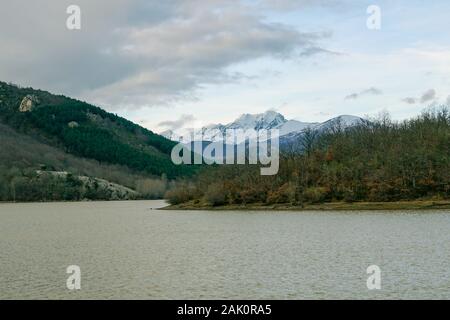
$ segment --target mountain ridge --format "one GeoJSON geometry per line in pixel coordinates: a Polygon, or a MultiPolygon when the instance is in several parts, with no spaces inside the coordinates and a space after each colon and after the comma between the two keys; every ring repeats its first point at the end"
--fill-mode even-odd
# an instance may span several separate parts
{"type": "MultiPolygon", "coordinates": [[[[244,130],[253,129],[257,131],[262,130],[279,129],[281,139],[286,136],[293,137],[297,136],[307,129],[311,129],[319,131],[324,131],[334,126],[339,125],[345,128],[351,127],[366,122],[363,118],[351,115],[341,115],[320,123],[314,122],[303,122],[296,120],[288,120],[280,113],[270,110],[264,113],[256,114],[243,114],[229,124],[213,124],[201,128],[203,141],[219,142],[223,140],[226,129],[240,129],[244,130]]],[[[185,128],[178,130],[167,130],[160,133],[163,136],[170,140],[180,142],[187,143],[191,141],[191,133],[195,130],[192,128],[185,128]]]]}

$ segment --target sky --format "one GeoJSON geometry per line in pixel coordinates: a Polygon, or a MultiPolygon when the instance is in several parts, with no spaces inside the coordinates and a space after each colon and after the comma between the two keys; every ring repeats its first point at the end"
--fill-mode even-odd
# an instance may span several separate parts
{"type": "Polygon", "coordinates": [[[213,0],[69,0],[12,1],[0,0],[0,80],[41,89],[81,99],[118,114],[157,132],[185,127],[198,127],[214,123],[229,123],[244,113],[259,113],[275,109],[287,118],[308,122],[324,121],[338,115],[374,116],[387,110],[395,120],[406,119],[417,115],[426,107],[450,102],[450,1],[446,0],[213,0]],[[73,31],[67,28],[67,7],[74,4],[81,9],[81,28],[73,31]],[[367,27],[367,20],[372,19],[373,11],[368,12],[368,7],[374,5],[380,9],[380,29],[367,27]]]}

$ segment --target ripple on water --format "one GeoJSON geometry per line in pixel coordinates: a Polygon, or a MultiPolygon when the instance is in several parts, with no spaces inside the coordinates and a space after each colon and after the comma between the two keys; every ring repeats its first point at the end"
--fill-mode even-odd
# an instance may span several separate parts
{"type": "Polygon", "coordinates": [[[400,212],[306,212],[302,213],[282,212],[233,212],[157,211],[150,208],[164,206],[163,202],[138,201],[132,202],[59,203],[45,204],[0,204],[0,299],[41,299],[237,299],[388,299],[397,298],[420,299],[450,299],[450,232],[450,211],[411,212],[407,214],[400,212]],[[82,290],[73,292],[66,289],[66,267],[73,264],[80,265],[82,272],[82,290]],[[374,264],[380,266],[382,273],[382,290],[375,292],[366,290],[366,267],[374,264]]]}

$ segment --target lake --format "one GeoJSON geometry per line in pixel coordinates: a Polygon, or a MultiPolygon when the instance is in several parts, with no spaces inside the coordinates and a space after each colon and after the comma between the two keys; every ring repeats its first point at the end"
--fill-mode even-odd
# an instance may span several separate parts
{"type": "Polygon", "coordinates": [[[163,211],[154,209],[164,206],[164,201],[133,201],[129,202],[108,202],[0,204],[0,299],[261,299],[450,299],[450,211],[392,212],[259,212],[229,211],[163,211]],[[81,268],[81,290],[72,291],[66,288],[67,268],[72,264],[81,268]],[[366,282],[369,276],[366,271],[370,265],[378,265],[381,271],[381,290],[368,290],[366,282]]]}

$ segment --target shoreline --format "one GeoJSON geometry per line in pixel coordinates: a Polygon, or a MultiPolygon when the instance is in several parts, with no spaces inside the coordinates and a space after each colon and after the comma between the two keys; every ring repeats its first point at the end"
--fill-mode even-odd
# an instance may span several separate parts
{"type": "Polygon", "coordinates": [[[450,210],[450,200],[417,200],[413,201],[383,202],[357,202],[351,203],[339,202],[335,202],[319,204],[309,204],[302,206],[293,206],[289,204],[282,204],[270,205],[262,204],[240,205],[234,205],[214,206],[203,204],[195,204],[191,202],[175,205],[170,205],[158,210],[184,210],[188,211],[197,210],[226,211],[246,210],[255,211],[364,211],[373,211],[390,210],[394,211],[399,210],[450,210]]]}
{"type": "Polygon", "coordinates": [[[68,203],[72,204],[73,203],[92,203],[113,202],[122,202],[153,201],[165,201],[165,199],[146,199],[120,200],[114,199],[116,200],[66,200],[44,201],[0,201],[0,205],[5,204],[46,204],[61,203],[63,204],[68,203]]]}
{"type": "MultiPolygon", "coordinates": [[[[355,202],[351,203],[339,202],[333,202],[318,204],[307,204],[303,206],[294,206],[290,204],[280,204],[268,205],[263,203],[259,203],[244,205],[233,205],[213,206],[203,203],[195,203],[192,201],[176,205],[171,205],[167,202],[167,206],[161,207],[154,210],[160,210],[211,211],[379,211],[388,210],[392,211],[405,210],[450,210],[450,200],[415,200],[413,201],[381,202],[355,202]]],[[[116,202],[125,203],[130,202],[159,201],[168,201],[163,199],[138,199],[134,200],[117,200],[61,201],[18,202],[0,201],[0,205],[15,204],[45,204],[68,203],[72,204],[116,202]]]]}

